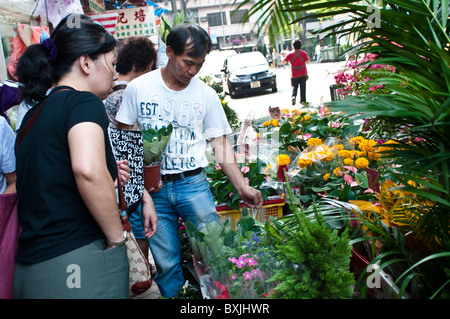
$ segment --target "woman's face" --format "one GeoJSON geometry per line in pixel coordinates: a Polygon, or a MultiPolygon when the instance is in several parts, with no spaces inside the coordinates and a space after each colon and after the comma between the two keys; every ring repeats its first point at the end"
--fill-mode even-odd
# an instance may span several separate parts
{"type": "Polygon", "coordinates": [[[92,82],[92,92],[102,100],[106,99],[111,92],[112,94],[112,89],[114,82],[118,79],[118,75],[115,70],[115,66],[117,59],[117,53],[115,49],[107,53],[101,55],[98,59],[94,61],[94,65],[95,69],[93,73],[92,82]]]}

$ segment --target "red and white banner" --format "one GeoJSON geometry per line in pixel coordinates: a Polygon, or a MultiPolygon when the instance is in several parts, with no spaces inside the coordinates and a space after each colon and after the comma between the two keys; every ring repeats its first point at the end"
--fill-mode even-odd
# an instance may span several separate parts
{"type": "Polygon", "coordinates": [[[113,12],[107,11],[109,12],[93,14],[88,14],[91,18],[103,25],[104,28],[112,34],[114,35],[118,18],[118,13],[117,11],[113,12]]]}

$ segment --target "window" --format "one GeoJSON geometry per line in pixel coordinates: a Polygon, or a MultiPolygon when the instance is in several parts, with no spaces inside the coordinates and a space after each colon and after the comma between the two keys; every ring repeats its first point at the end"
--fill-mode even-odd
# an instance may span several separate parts
{"type": "MultiPolygon", "coordinates": [[[[207,16],[208,20],[208,24],[210,27],[214,26],[218,26],[222,25],[222,21],[220,12],[216,13],[208,13],[207,16]]],[[[227,22],[225,12],[222,12],[223,24],[223,25],[227,25],[227,22]]]]}
{"type": "Polygon", "coordinates": [[[200,21],[198,11],[197,9],[189,9],[191,10],[187,10],[187,11],[185,14],[186,20],[194,24],[198,25],[200,21]]]}
{"type": "Polygon", "coordinates": [[[232,11],[230,12],[230,16],[231,24],[238,24],[242,23],[244,18],[248,11],[248,9],[244,9],[242,10],[232,11]]]}

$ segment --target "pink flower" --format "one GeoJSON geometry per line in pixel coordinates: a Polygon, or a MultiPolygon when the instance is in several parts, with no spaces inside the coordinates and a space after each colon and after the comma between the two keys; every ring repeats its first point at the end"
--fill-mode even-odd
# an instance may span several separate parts
{"type": "Polygon", "coordinates": [[[233,196],[233,192],[230,192],[229,195],[230,198],[234,197],[233,196]]]}
{"type": "Polygon", "coordinates": [[[346,174],[344,174],[344,179],[350,186],[353,182],[353,179],[350,175],[346,174]]]}
{"type": "Polygon", "coordinates": [[[237,278],[237,275],[234,273],[231,277],[232,281],[233,280],[237,278]]]}
{"type": "Polygon", "coordinates": [[[248,272],[244,272],[243,275],[244,279],[247,280],[251,280],[252,278],[252,273],[247,271],[248,272]]]}
{"type": "Polygon", "coordinates": [[[332,122],[332,127],[334,128],[338,128],[339,126],[339,124],[334,122],[332,122]]]}
{"type": "Polygon", "coordinates": [[[236,263],[237,259],[233,257],[229,257],[228,260],[229,260],[233,263],[236,263]]]}
{"type": "Polygon", "coordinates": [[[298,138],[305,140],[307,140],[311,138],[312,136],[312,134],[311,133],[307,133],[303,135],[299,135],[298,138]]]}
{"type": "Polygon", "coordinates": [[[353,166],[342,166],[346,169],[347,169],[352,172],[355,173],[357,172],[357,168],[353,166]]]}
{"type": "Polygon", "coordinates": [[[248,261],[248,265],[251,266],[255,266],[259,264],[252,258],[249,258],[248,261]]]}
{"type": "Polygon", "coordinates": [[[250,170],[251,169],[247,166],[244,166],[241,168],[241,172],[245,174],[249,172],[250,170]]]}
{"type": "Polygon", "coordinates": [[[259,268],[255,269],[254,269],[250,272],[252,272],[253,278],[258,278],[256,277],[263,278],[264,278],[264,276],[262,272],[259,268]]]}
{"type": "Polygon", "coordinates": [[[246,265],[249,259],[250,258],[244,258],[248,256],[248,252],[247,254],[244,254],[239,257],[239,258],[235,263],[238,267],[239,269],[246,265]]]}
{"type": "Polygon", "coordinates": [[[325,110],[323,106],[320,106],[320,113],[319,111],[320,117],[325,117],[325,110]]]}
{"type": "Polygon", "coordinates": [[[237,260],[235,264],[236,264],[239,269],[245,266],[246,262],[246,260],[244,259],[239,258],[239,260],[237,260]]]}

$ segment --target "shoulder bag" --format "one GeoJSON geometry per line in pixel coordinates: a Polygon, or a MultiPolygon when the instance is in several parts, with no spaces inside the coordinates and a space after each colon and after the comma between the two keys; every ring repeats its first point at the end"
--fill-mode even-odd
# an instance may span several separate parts
{"type": "Polygon", "coordinates": [[[149,262],[139,247],[133,234],[132,229],[127,216],[127,206],[119,175],[118,178],[118,188],[119,212],[123,229],[127,234],[126,246],[127,248],[127,254],[129,265],[129,294],[131,299],[135,295],[142,294],[150,288],[152,284],[152,277],[149,262]]]}

